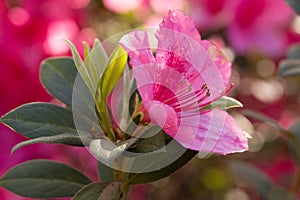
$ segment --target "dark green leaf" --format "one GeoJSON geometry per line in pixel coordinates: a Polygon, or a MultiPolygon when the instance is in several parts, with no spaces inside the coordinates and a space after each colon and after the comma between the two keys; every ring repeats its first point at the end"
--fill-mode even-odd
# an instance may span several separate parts
{"type": "Polygon", "coordinates": [[[104,71],[106,66],[105,65],[108,59],[106,52],[100,41],[97,39],[95,39],[94,42],[93,47],[90,53],[88,58],[89,60],[92,64],[93,65],[92,72],[99,77],[96,77],[95,80],[96,86],[100,79],[100,76],[103,72],[104,71]]]}
{"type": "Polygon", "coordinates": [[[250,185],[256,189],[263,198],[263,199],[267,199],[268,196],[273,186],[273,184],[271,180],[264,173],[254,166],[248,163],[242,162],[236,162],[238,161],[230,163],[230,167],[234,174],[238,177],[244,180],[250,184],[250,185]]]}
{"type": "Polygon", "coordinates": [[[69,45],[72,52],[73,57],[75,64],[76,67],[79,73],[92,94],[94,94],[96,90],[101,75],[104,69],[105,65],[107,61],[107,56],[105,51],[102,45],[99,40],[95,39],[93,47],[91,51],[90,48],[86,42],[84,42],[84,58],[85,56],[84,62],[81,58],[76,48],[73,43],[67,40],[66,41],[69,45]]]}
{"type": "Polygon", "coordinates": [[[63,57],[61,58],[49,58],[45,60],[41,63],[40,75],[41,81],[45,87],[49,92],[51,94],[55,97],[60,100],[64,103],[68,105],[72,105],[72,95],[74,82],[77,74],[77,70],[74,63],[72,58],[63,57]]]}
{"type": "Polygon", "coordinates": [[[293,45],[290,47],[289,48],[287,53],[287,57],[291,59],[300,59],[300,46],[299,44],[297,45],[293,45]]]}
{"type": "MultiPolygon", "coordinates": [[[[164,146],[162,141],[165,137],[159,134],[146,139],[141,139],[137,142],[136,137],[122,143],[117,146],[109,141],[103,139],[93,140],[90,144],[90,150],[98,159],[100,161],[109,166],[114,166],[115,170],[115,174],[122,173],[117,170],[123,171],[123,180],[126,185],[147,183],[161,179],[170,175],[182,167],[194,157],[198,152],[183,148],[179,143],[172,139],[173,144],[164,146]],[[138,144],[142,146],[141,148],[137,148],[138,144]],[[177,160],[173,161],[174,157],[177,160]],[[146,150],[142,148],[146,148],[146,150]]],[[[120,180],[118,176],[115,180],[120,180]]]]}
{"type": "Polygon", "coordinates": [[[289,192],[284,189],[285,188],[278,187],[274,186],[268,196],[267,200],[296,200],[298,199],[294,194],[288,193],[289,192]]]}
{"type": "MultiPolygon", "coordinates": [[[[164,136],[162,132],[159,132],[154,135],[150,137],[144,138],[139,139],[134,146],[135,146],[134,148],[130,149],[130,151],[138,153],[147,153],[155,151],[161,149],[165,144],[165,140],[164,136]]],[[[153,131],[156,131],[154,130],[158,127],[153,126],[155,127],[152,127],[153,131]]],[[[149,134],[151,134],[151,130],[148,130],[149,134]]],[[[144,134],[147,135],[147,132],[144,134]]]]}
{"type": "Polygon", "coordinates": [[[117,182],[102,182],[98,183],[92,183],[82,188],[72,199],[73,200],[118,200],[119,197],[121,192],[121,183],[117,182]]]}
{"type": "Polygon", "coordinates": [[[245,109],[242,111],[242,115],[243,114],[248,117],[264,122],[266,122],[270,124],[279,129],[283,129],[282,128],[278,123],[277,121],[266,115],[260,112],[253,110],[245,109]]]}
{"type": "Polygon", "coordinates": [[[289,129],[289,131],[295,135],[295,139],[299,142],[300,145],[300,120],[297,120],[297,121],[293,123],[293,124],[289,129]]]}
{"type": "Polygon", "coordinates": [[[72,99],[72,110],[74,121],[75,124],[77,129],[78,129],[81,137],[81,132],[89,133],[87,135],[91,134],[95,136],[99,133],[103,133],[99,125],[95,110],[95,106],[94,97],[90,92],[85,83],[79,75],[75,80],[72,99]]]}
{"type": "Polygon", "coordinates": [[[300,1],[298,0],[286,0],[289,5],[298,13],[296,14],[300,14],[300,1]]]}
{"type": "Polygon", "coordinates": [[[73,119],[72,112],[62,107],[57,106],[52,104],[44,103],[30,103],[21,106],[11,111],[2,117],[0,121],[1,122],[7,125],[17,132],[29,138],[36,138],[41,137],[58,135],[66,133],[77,135],[77,131],[74,124],[73,119]]]}
{"type": "Polygon", "coordinates": [[[114,179],[114,170],[101,162],[98,161],[98,174],[102,182],[103,181],[113,181],[114,179]]]}
{"type": "MultiPolygon", "coordinates": [[[[185,149],[187,150],[176,160],[167,166],[164,167],[158,170],[142,173],[124,173],[125,180],[125,184],[129,185],[134,184],[140,184],[152,182],[166,177],[172,174],[189,162],[198,152],[189,149],[185,149]]],[[[163,158],[164,160],[163,156],[158,156],[156,162],[158,163],[154,163],[154,165],[159,164],[159,163],[163,158]]],[[[144,167],[148,167],[150,166],[146,166],[144,167]]],[[[165,150],[168,151],[168,150],[169,149],[165,150]]],[[[179,152],[181,152],[180,149],[179,152]]],[[[164,158],[167,159],[169,158],[164,158]]]]}
{"type": "Polygon", "coordinates": [[[289,76],[300,75],[300,59],[285,59],[280,61],[279,66],[278,74],[281,76],[289,76]]]}
{"type": "Polygon", "coordinates": [[[291,154],[296,162],[296,163],[300,164],[300,121],[298,120],[289,128],[289,132],[295,137],[289,137],[288,144],[291,154]]]}
{"type": "Polygon", "coordinates": [[[0,180],[0,185],[5,188],[17,194],[25,197],[38,198],[52,198],[72,196],[77,192],[85,185],[91,182],[88,178],[78,171],[64,164],[45,160],[34,160],[32,161],[26,162],[16,166],[8,171],[0,180]]]}
{"type": "MultiPolygon", "coordinates": [[[[87,67],[83,61],[82,60],[79,53],[76,48],[74,44],[71,41],[67,40],[66,40],[71,50],[73,57],[74,62],[77,69],[77,70],[81,76],[85,83],[89,89],[91,93],[94,93],[96,86],[92,79],[90,72],[91,69],[87,69],[87,67]]],[[[89,66],[91,66],[90,64],[89,66]]]]}
{"type": "MultiPolygon", "coordinates": [[[[83,138],[80,138],[80,137],[73,134],[69,134],[65,133],[67,134],[63,134],[52,136],[44,137],[40,137],[28,140],[20,143],[14,146],[12,150],[12,153],[21,148],[28,145],[39,143],[59,144],[63,144],[73,146],[84,146],[83,141],[82,143],[83,138]]],[[[87,138],[86,140],[88,140],[87,138]]]]}

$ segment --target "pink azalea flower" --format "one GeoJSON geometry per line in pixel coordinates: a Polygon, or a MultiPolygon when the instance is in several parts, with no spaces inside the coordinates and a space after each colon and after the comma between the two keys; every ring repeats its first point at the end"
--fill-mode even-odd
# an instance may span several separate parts
{"type": "Polygon", "coordinates": [[[234,8],[236,4],[236,1],[226,0],[188,0],[189,4],[189,9],[190,15],[198,29],[203,31],[219,29],[229,24],[234,14],[234,8]]]}
{"type": "Polygon", "coordinates": [[[135,10],[139,8],[144,4],[147,3],[146,0],[133,0],[129,1],[124,4],[122,0],[103,0],[103,3],[106,8],[115,12],[120,13],[126,13],[135,10]]]}
{"type": "Polygon", "coordinates": [[[293,12],[289,5],[283,0],[240,0],[236,7],[235,14],[232,21],[229,25],[227,31],[227,36],[231,44],[239,53],[243,54],[249,51],[259,51],[269,56],[276,57],[283,56],[288,45],[288,37],[287,32],[289,24],[293,17],[293,12]]]}
{"type": "Polygon", "coordinates": [[[246,135],[243,131],[235,122],[233,118],[224,111],[218,109],[208,110],[203,108],[225,94],[228,90],[228,85],[231,72],[231,64],[221,52],[212,44],[208,41],[202,40],[191,19],[179,10],[169,11],[168,16],[164,18],[159,28],[155,34],[158,44],[156,50],[156,55],[154,58],[149,45],[148,35],[146,31],[134,31],[126,35],[121,39],[120,43],[124,49],[129,53],[130,60],[137,86],[143,102],[144,120],[155,124],[161,127],[165,132],[176,140],[182,145],[187,148],[199,151],[225,154],[245,151],[248,147],[246,135]]]}

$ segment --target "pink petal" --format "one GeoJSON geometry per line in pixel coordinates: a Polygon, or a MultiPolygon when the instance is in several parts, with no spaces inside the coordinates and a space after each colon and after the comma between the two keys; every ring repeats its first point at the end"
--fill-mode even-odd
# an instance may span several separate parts
{"type": "MultiPolygon", "coordinates": [[[[193,90],[196,91],[200,89],[205,83],[207,85],[210,91],[210,96],[201,103],[207,103],[212,101],[223,95],[226,88],[228,81],[230,73],[227,66],[225,71],[220,71],[219,67],[210,56],[205,48],[200,44],[200,36],[189,17],[185,15],[180,11],[173,11],[167,16],[161,24],[160,28],[156,34],[156,37],[158,41],[158,47],[156,53],[156,60],[160,67],[161,68],[170,67],[182,74],[191,85],[193,90]],[[226,70],[226,74],[222,75],[226,70]]],[[[217,59],[218,63],[222,59],[217,59]]]]}
{"type": "Polygon", "coordinates": [[[248,149],[248,144],[246,135],[244,131],[238,126],[234,120],[229,114],[224,111],[218,110],[213,110],[209,112],[203,113],[199,116],[189,117],[183,117],[179,126],[179,130],[173,138],[177,140],[180,144],[187,148],[195,150],[202,152],[211,152],[221,154],[226,154],[238,152],[242,152],[248,149]],[[194,122],[198,119],[197,123],[194,122]]]}
{"type": "Polygon", "coordinates": [[[217,47],[217,46],[210,42],[206,40],[202,40],[200,43],[207,51],[210,57],[214,62],[218,68],[224,84],[224,86],[227,86],[229,82],[231,74],[231,63],[227,58],[217,47]]]}
{"type": "Polygon", "coordinates": [[[178,128],[178,120],[177,115],[175,111],[172,107],[162,103],[163,102],[157,101],[153,101],[149,100],[144,103],[144,106],[150,119],[152,123],[157,125],[161,127],[164,131],[169,132],[177,132],[178,128]]]}
{"type": "Polygon", "coordinates": [[[158,69],[157,67],[153,67],[155,64],[155,60],[150,48],[149,43],[148,36],[146,31],[133,31],[123,36],[119,42],[122,47],[127,51],[130,58],[130,63],[133,69],[134,76],[137,82],[137,85],[143,101],[145,101],[149,99],[153,99],[152,88],[155,81],[152,74],[156,74],[158,69]]]}
{"type": "Polygon", "coordinates": [[[200,42],[201,38],[199,33],[196,28],[191,18],[185,14],[180,10],[175,10],[171,11],[171,9],[168,14],[169,15],[165,17],[160,25],[160,29],[169,29],[174,31],[183,33],[191,38],[196,41],[200,42]]]}
{"type": "Polygon", "coordinates": [[[151,63],[155,63],[155,60],[150,48],[149,45],[148,35],[146,31],[134,31],[127,34],[122,37],[119,43],[128,53],[130,57],[130,63],[133,67],[137,67],[137,66],[151,63]]]}
{"type": "Polygon", "coordinates": [[[144,103],[148,100],[157,100],[163,102],[167,101],[170,103],[175,101],[174,97],[178,91],[184,87],[188,90],[188,86],[184,76],[175,70],[171,68],[162,68],[164,69],[159,68],[157,64],[147,64],[137,67],[133,68],[134,76],[136,80],[137,84],[137,89],[138,89],[144,103]],[[168,100],[173,98],[173,101],[168,100]]]}

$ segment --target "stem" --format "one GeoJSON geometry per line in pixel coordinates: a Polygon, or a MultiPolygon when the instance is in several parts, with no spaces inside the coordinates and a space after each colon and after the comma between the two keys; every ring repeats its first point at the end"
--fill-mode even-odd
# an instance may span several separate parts
{"type": "Polygon", "coordinates": [[[109,120],[109,118],[106,106],[105,104],[102,104],[101,108],[102,106],[102,108],[100,112],[101,114],[102,119],[105,129],[105,131],[108,137],[109,138],[113,141],[117,140],[116,139],[115,136],[111,130],[109,120]]]}
{"type": "Polygon", "coordinates": [[[122,131],[125,130],[126,126],[127,122],[128,124],[129,108],[130,94],[132,83],[132,81],[130,81],[130,74],[127,73],[129,73],[128,66],[126,66],[124,70],[123,82],[124,86],[123,99],[123,104],[121,117],[120,122],[120,128],[122,131]]]}
{"type": "Polygon", "coordinates": [[[296,173],[293,185],[292,186],[292,192],[297,195],[299,191],[300,185],[300,166],[298,166],[296,170],[296,173]]]}
{"type": "Polygon", "coordinates": [[[126,200],[127,195],[129,187],[127,184],[124,184],[122,187],[121,193],[121,197],[120,200],[126,200]]]}
{"type": "Polygon", "coordinates": [[[297,158],[296,163],[297,165],[295,177],[293,182],[291,190],[294,194],[298,195],[298,194],[300,187],[300,154],[300,150],[299,143],[295,137],[295,135],[288,130],[281,130],[283,133],[291,143],[291,144],[295,150],[296,156],[297,158]]]}

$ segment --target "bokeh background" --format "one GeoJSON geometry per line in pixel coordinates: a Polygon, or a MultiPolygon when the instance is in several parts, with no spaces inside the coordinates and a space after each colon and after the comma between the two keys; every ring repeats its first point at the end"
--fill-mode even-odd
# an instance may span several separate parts
{"type": "MultiPolygon", "coordinates": [[[[149,26],[156,27],[170,9],[182,9],[193,19],[202,37],[211,41],[218,45],[233,63],[232,82],[236,85],[229,95],[236,98],[244,104],[244,109],[234,109],[230,111],[237,121],[252,137],[249,141],[250,148],[249,152],[226,156],[213,156],[202,159],[195,158],[190,164],[172,176],[151,184],[133,187],[129,195],[129,200],[184,199],[213,199],[238,200],[262,199],[256,189],[246,181],[236,178],[229,168],[227,163],[233,160],[241,160],[253,164],[257,167],[276,184],[288,190],[292,187],[297,167],[289,150],[286,139],[282,136],[278,128],[263,120],[253,119],[249,114],[251,110],[260,112],[274,119],[282,128],[287,129],[296,124],[300,116],[300,80],[297,76],[281,78],[277,74],[279,61],[285,58],[288,48],[300,42],[300,18],[284,0],[127,0],[0,0],[0,116],[22,104],[35,101],[42,101],[60,103],[46,92],[39,82],[39,64],[45,57],[54,56],[70,55],[70,51],[64,39],[70,39],[82,53],[82,41],[92,44],[94,38],[105,39],[113,35],[133,28],[149,26]]],[[[11,155],[10,150],[15,144],[26,139],[0,124],[0,177],[15,164],[31,159],[40,158],[56,160],[69,164],[83,171],[92,179],[97,179],[96,170],[96,160],[83,148],[69,147],[58,145],[37,144],[25,147],[11,155]]],[[[26,200],[0,187],[0,199],[7,200],[26,200]]]]}

